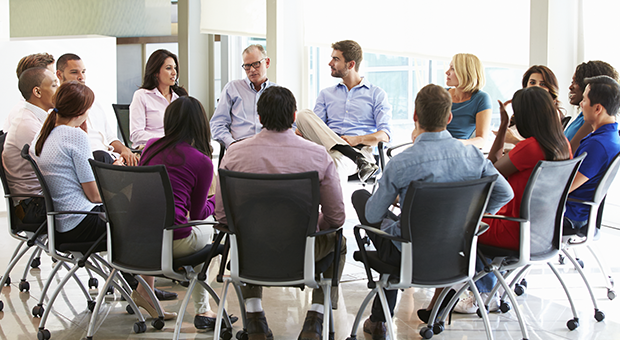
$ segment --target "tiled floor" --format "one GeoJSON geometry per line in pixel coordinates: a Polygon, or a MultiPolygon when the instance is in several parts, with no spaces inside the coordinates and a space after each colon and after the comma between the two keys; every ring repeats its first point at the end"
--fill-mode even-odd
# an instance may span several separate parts
{"type": "MultiPolygon", "coordinates": [[[[560,267],[575,299],[580,316],[580,328],[570,332],[566,327],[566,321],[572,317],[569,306],[559,284],[547,266],[536,266],[528,276],[529,287],[525,295],[518,298],[530,332],[530,339],[620,339],[620,307],[618,300],[608,301],[600,273],[595,267],[593,258],[583,249],[580,253],[586,264],[585,269],[591,279],[599,307],[607,315],[603,322],[595,321],[592,304],[575,271],[566,265],[560,267]]],[[[29,270],[30,293],[20,293],[17,285],[25,264],[18,265],[11,275],[13,281],[11,285],[3,288],[0,298],[4,303],[4,311],[0,313],[0,339],[35,339],[40,319],[32,317],[31,311],[38,301],[40,291],[51,269],[51,261],[44,256],[40,268],[29,270]]],[[[277,339],[296,339],[310,302],[310,292],[291,288],[270,288],[265,290],[263,305],[271,328],[277,339]]],[[[87,309],[84,297],[74,282],[70,282],[53,306],[53,313],[46,324],[54,339],[80,339],[85,336],[90,314],[87,309]]],[[[165,329],[158,331],[149,326],[145,334],[136,334],[131,330],[136,318],[125,312],[126,302],[121,301],[118,295],[108,297],[101,311],[95,339],[171,339],[175,322],[167,321],[165,329]]],[[[340,302],[334,314],[337,340],[348,338],[357,308],[368,291],[362,266],[354,261],[349,253],[342,282],[340,302]]],[[[400,294],[394,321],[397,339],[420,339],[419,330],[423,326],[416,316],[415,310],[426,306],[433,292],[425,289],[409,289],[400,294]]],[[[452,325],[433,339],[486,339],[482,322],[476,315],[455,315],[452,325]]],[[[617,246],[620,242],[620,231],[605,227],[601,240],[597,242],[596,249],[601,259],[606,259],[616,277],[620,278],[617,246]]],[[[521,334],[513,311],[506,314],[495,313],[489,314],[495,339],[521,339],[521,334]]],[[[0,264],[0,270],[4,271],[16,243],[6,232],[6,216],[0,216],[0,264]]],[[[193,309],[191,303],[183,324],[182,339],[212,339],[212,332],[198,332],[193,326],[193,309]]],[[[185,293],[183,287],[168,280],[159,279],[156,286],[179,293],[179,300],[164,302],[164,307],[169,311],[177,310],[185,293]]],[[[348,203],[347,218],[345,229],[350,254],[356,247],[351,229],[357,220],[348,203]]],[[[234,314],[240,314],[234,294],[229,297],[228,311],[234,314]]],[[[221,285],[213,282],[214,289],[219,293],[221,285]]],[[[350,197],[350,188],[346,188],[345,201],[350,197]]],[[[357,334],[359,339],[366,339],[360,329],[357,334]]],[[[241,328],[240,322],[235,327],[235,332],[241,328]]]]}

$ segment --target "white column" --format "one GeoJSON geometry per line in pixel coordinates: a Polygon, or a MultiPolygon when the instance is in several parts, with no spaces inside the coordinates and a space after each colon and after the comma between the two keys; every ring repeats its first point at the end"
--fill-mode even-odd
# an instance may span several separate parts
{"type": "Polygon", "coordinates": [[[213,90],[214,86],[214,59],[212,54],[214,41],[214,36],[210,34],[200,34],[201,5],[201,1],[182,0],[178,0],[178,36],[180,73],[179,78],[180,84],[184,86],[191,96],[200,100],[209,116],[213,113],[215,105],[214,94],[213,90]]]}
{"type": "Polygon", "coordinates": [[[308,69],[307,50],[304,46],[303,3],[299,0],[267,0],[267,26],[266,30],[268,55],[271,59],[271,64],[268,74],[269,79],[291,90],[296,97],[298,109],[310,107],[307,97],[307,72],[303,72],[308,69]]]}

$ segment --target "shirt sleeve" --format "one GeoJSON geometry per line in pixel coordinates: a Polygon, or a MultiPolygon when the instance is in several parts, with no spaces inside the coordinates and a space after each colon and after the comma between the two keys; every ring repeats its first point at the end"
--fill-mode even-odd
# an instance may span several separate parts
{"type": "Polygon", "coordinates": [[[583,175],[589,179],[593,178],[600,172],[602,167],[607,165],[605,161],[607,159],[606,154],[606,150],[604,146],[597,141],[590,139],[582,143],[578,149],[576,153],[576,157],[580,155],[584,152],[588,152],[585,158],[581,164],[578,171],[583,175]]]}
{"type": "Polygon", "coordinates": [[[203,220],[214,213],[215,203],[214,199],[208,199],[208,193],[213,177],[213,165],[211,161],[208,157],[204,156],[203,161],[196,167],[200,169],[200,171],[194,174],[197,180],[195,187],[193,189],[191,196],[191,200],[190,219],[195,220],[203,220]]]}
{"type": "Polygon", "coordinates": [[[366,204],[366,210],[365,217],[369,223],[379,223],[386,217],[390,206],[396,199],[398,197],[399,191],[396,185],[394,185],[394,181],[398,180],[399,176],[393,166],[388,163],[381,178],[380,177],[378,188],[372,196],[368,200],[366,204]]]}
{"type": "Polygon", "coordinates": [[[514,149],[509,152],[509,159],[517,169],[517,170],[522,171],[532,168],[536,165],[541,158],[534,155],[539,155],[542,151],[535,138],[531,137],[517,144],[514,149]]]}
{"type": "Polygon", "coordinates": [[[313,111],[320,119],[327,123],[327,117],[325,97],[325,90],[322,90],[319,94],[317,98],[315,106],[313,111]]]}
{"type": "Polygon", "coordinates": [[[145,132],[146,125],[146,104],[144,100],[144,96],[143,92],[139,89],[134,93],[132,101],[129,108],[130,112],[130,139],[133,143],[137,145],[144,142],[150,138],[145,137],[146,131],[145,132]]]}
{"type": "Polygon", "coordinates": [[[392,139],[391,125],[392,113],[392,107],[388,100],[387,93],[383,90],[379,88],[376,95],[375,105],[373,114],[375,118],[375,123],[378,131],[382,131],[386,132],[391,142],[392,139]]]}
{"type": "Polygon", "coordinates": [[[340,227],[345,221],[345,210],[341,186],[339,177],[334,163],[330,156],[326,154],[326,163],[328,164],[323,178],[320,184],[320,196],[321,212],[318,224],[319,230],[323,230],[340,227]]]}
{"type": "Polygon", "coordinates": [[[71,151],[71,156],[76,174],[80,183],[86,183],[95,181],[94,175],[90,166],[88,159],[92,159],[92,153],[91,151],[88,137],[86,133],[80,129],[76,129],[76,131],[71,131],[70,133],[75,135],[75,138],[70,138],[76,142],[67,144],[71,151]]]}
{"type": "Polygon", "coordinates": [[[210,121],[210,123],[213,139],[223,142],[227,149],[234,140],[231,133],[232,115],[231,110],[234,103],[233,103],[228,91],[230,86],[230,82],[224,88],[222,92],[216,109],[210,121]]]}
{"type": "Polygon", "coordinates": [[[492,109],[492,102],[489,94],[483,91],[479,91],[480,99],[479,101],[477,113],[485,110],[492,109]]]}

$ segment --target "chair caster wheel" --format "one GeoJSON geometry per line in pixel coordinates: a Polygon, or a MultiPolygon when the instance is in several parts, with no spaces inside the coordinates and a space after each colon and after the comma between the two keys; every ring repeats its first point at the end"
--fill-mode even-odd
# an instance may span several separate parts
{"type": "Polygon", "coordinates": [[[34,317],[39,317],[40,319],[44,313],[44,306],[43,308],[42,304],[38,304],[37,306],[33,307],[32,312],[32,313],[34,317]]]}
{"type": "Polygon", "coordinates": [[[524,294],[525,292],[525,287],[522,285],[518,283],[519,284],[515,284],[514,291],[514,293],[518,296],[520,296],[524,294]]]}
{"type": "Polygon", "coordinates": [[[232,329],[224,328],[222,328],[220,334],[220,339],[223,340],[228,340],[232,339],[233,335],[232,334],[232,329]]]}
{"type": "Polygon", "coordinates": [[[442,333],[445,329],[444,322],[438,322],[433,325],[433,333],[436,335],[442,333]]]}
{"type": "MultiPolygon", "coordinates": [[[[236,333],[236,339],[241,340],[248,340],[248,336],[247,331],[243,330],[241,330],[236,333]]],[[[350,339],[352,339],[351,337],[350,339]]]]}
{"type": "Polygon", "coordinates": [[[163,319],[157,318],[152,321],[151,324],[155,329],[160,330],[165,326],[165,323],[163,319]]]}
{"type": "Polygon", "coordinates": [[[1,300],[0,303],[0,312],[3,310],[4,304],[1,300]]]}
{"type": "Polygon", "coordinates": [[[504,301],[501,301],[500,306],[500,310],[502,313],[506,313],[511,310],[511,305],[504,301]]]}
{"type": "Polygon", "coordinates": [[[94,288],[98,288],[98,279],[93,277],[91,277],[88,282],[88,285],[90,289],[94,288]]]}
{"type": "Polygon", "coordinates": [[[37,334],[37,339],[40,340],[47,340],[51,338],[51,334],[49,330],[45,329],[40,329],[37,334]]]}
{"type": "Polygon", "coordinates": [[[599,322],[603,321],[605,319],[605,315],[602,311],[597,309],[596,311],[595,309],[595,316],[594,314],[595,319],[599,322]]]}
{"type": "Polygon", "coordinates": [[[576,261],[582,269],[586,266],[585,265],[583,261],[581,259],[577,258],[576,261]]]}
{"type": "Polygon", "coordinates": [[[189,281],[183,281],[178,283],[180,284],[180,285],[184,287],[189,287],[189,281]]]}
{"type": "Polygon", "coordinates": [[[573,318],[567,322],[567,326],[570,331],[575,330],[579,325],[579,323],[578,318],[573,318]]]}
{"type": "Polygon", "coordinates": [[[30,265],[33,269],[39,268],[39,267],[41,263],[40,257],[38,257],[33,259],[30,265]]]}
{"type": "Polygon", "coordinates": [[[145,322],[141,321],[143,322],[136,322],[133,327],[134,332],[137,333],[137,334],[146,332],[147,327],[146,326],[145,322]]]}
{"type": "Polygon", "coordinates": [[[607,296],[609,300],[614,300],[616,298],[616,294],[614,290],[612,290],[608,289],[607,296]]]}
{"type": "MultiPolygon", "coordinates": [[[[476,312],[476,315],[480,318],[482,318],[482,314],[481,314],[482,312],[480,308],[478,308],[476,312]]],[[[485,311],[488,315],[488,306],[485,306],[485,311]]]]}
{"type": "Polygon", "coordinates": [[[90,312],[93,312],[95,308],[96,304],[97,303],[93,300],[89,300],[91,301],[88,301],[88,308],[90,312]]]}
{"type": "Polygon", "coordinates": [[[4,285],[7,286],[9,286],[11,284],[11,280],[10,276],[7,276],[6,280],[4,285]]]}
{"type": "Polygon", "coordinates": [[[127,305],[126,308],[126,312],[131,315],[135,314],[135,313],[132,307],[130,306],[132,305],[127,305]]]}
{"type": "Polygon", "coordinates": [[[20,292],[27,292],[29,291],[30,285],[26,280],[21,280],[21,282],[19,284],[19,288],[20,292]]]}
{"type": "Polygon", "coordinates": [[[106,295],[113,295],[114,293],[114,286],[110,285],[111,286],[108,286],[106,291],[106,295]]]}
{"type": "Polygon", "coordinates": [[[433,330],[427,326],[428,327],[423,327],[420,331],[420,336],[425,339],[431,339],[433,335],[433,330]]]}

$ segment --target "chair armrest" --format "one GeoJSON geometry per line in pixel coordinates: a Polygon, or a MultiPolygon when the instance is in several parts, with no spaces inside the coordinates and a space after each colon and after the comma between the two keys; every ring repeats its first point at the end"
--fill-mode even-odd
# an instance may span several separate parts
{"type": "Polygon", "coordinates": [[[102,220],[107,222],[107,217],[105,213],[105,212],[82,211],[81,211],[54,211],[46,213],[49,215],[57,215],[74,214],[95,215],[99,216],[102,220]]]}
{"type": "Polygon", "coordinates": [[[86,262],[89,257],[99,245],[102,242],[107,239],[107,233],[104,233],[98,238],[88,250],[78,261],[78,266],[80,267],[84,267],[86,262]]]}
{"type": "Polygon", "coordinates": [[[391,147],[388,148],[386,152],[386,154],[390,159],[392,156],[392,151],[399,148],[411,145],[413,144],[413,142],[410,142],[406,143],[398,145],[391,147]]]}
{"type": "Polygon", "coordinates": [[[501,215],[484,215],[483,218],[501,219],[510,221],[521,222],[527,222],[527,220],[522,218],[512,217],[505,216],[501,215]]]}
{"type": "Polygon", "coordinates": [[[214,226],[213,228],[217,230],[228,234],[232,234],[232,233],[228,227],[228,226],[224,224],[219,223],[215,225],[214,226]]]}
{"type": "Polygon", "coordinates": [[[319,231],[309,235],[310,237],[314,237],[322,235],[325,235],[337,232],[342,230],[343,227],[342,226],[337,228],[332,228],[324,230],[319,231]]]}
{"type": "Polygon", "coordinates": [[[13,193],[11,194],[5,194],[4,197],[7,198],[19,197],[36,198],[42,198],[45,196],[41,195],[25,194],[13,193]]]}
{"type": "Polygon", "coordinates": [[[393,235],[374,227],[367,226],[363,225],[357,225],[353,228],[364,229],[367,233],[369,232],[380,236],[387,239],[398,242],[409,242],[409,241],[398,236],[393,235]]]}
{"type": "Polygon", "coordinates": [[[481,221],[475,234],[475,236],[479,236],[489,230],[490,226],[488,224],[481,221]]]}
{"type": "MultiPolygon", "coordinates": [[[[202,281],[206,281],[206,270],[207,272],[209,266],[212,259],[216,256],[218,247],[220,244],[225,235],[225,233],[218,233],[218,234],[212,245],[209,255],[202,268],[199,274],[198,275],[198,279],[202,281]]],[[[227,254],[227,249],[226,248],[223,252],[227,254]]],[[[225,262],[223,257],[222,262],[222,263],[225,262]]]]}
{"type": "Polygon", "coordinates": [[[188,223],[178,225],[174,225],[169,227],[166,227],[165,230],[172,230],[176,229],[189,227],[199,225],[216,225],[217,223],[218,222],[202,221],[188,221],[188,223]]]}

